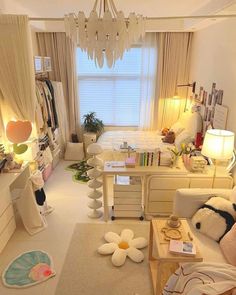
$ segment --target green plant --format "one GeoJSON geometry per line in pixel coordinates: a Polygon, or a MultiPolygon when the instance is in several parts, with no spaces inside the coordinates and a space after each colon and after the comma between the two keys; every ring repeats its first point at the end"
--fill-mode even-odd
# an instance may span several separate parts
{"type": "Polygon", "coordinates": [[[82,117],[84,118],[83,127],[86,132],[102,133],[100,132],[102,132],[104,128],[104,125],[101,119],[96,118],[96,114],[95,112],[91,112],[87,114],[86,114],[82,117]]]}

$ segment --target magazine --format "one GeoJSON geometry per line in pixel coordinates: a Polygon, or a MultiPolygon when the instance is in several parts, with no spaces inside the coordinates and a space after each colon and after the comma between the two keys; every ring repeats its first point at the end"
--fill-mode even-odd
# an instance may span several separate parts
{"type": "Polygon", "coordinates": [[[187,241],[171,240],[170,239],[169,250],[170,252],[174,254],[183,255],[192,256],[196,255],[196,249],[195,245],[191,242],[187,241]]]}

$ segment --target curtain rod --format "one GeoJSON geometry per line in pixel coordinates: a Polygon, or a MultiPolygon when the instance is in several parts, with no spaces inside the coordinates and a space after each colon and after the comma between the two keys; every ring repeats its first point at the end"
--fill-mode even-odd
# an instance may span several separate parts
{"type": "MultiPolygon", "coordinates": [[[[226,14],[224,15],[202,15],[184,16],[175,16],[157,17],[148,17],[145,19],[150,20],[159,20],[184,19],[206,19],[210,18],[208,19],[216,18],[214,19],[223,18],[231,18],[236,17],[236,14],[226,14]]],[[[35,17],[29,17],[29,20],[32,21],[64,21],[64,18],[53,18],[35,17]]]]}

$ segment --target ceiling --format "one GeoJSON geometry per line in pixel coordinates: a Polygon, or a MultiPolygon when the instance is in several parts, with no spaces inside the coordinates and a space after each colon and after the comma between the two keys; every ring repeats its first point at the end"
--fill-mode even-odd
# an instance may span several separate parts
{"type": "MultiPolygon", "coordinates": [[[[236,13],[236,0],[144,0],[114,0],[117,9],[123,11],[127,17],[130,12],[134,12],[149,17],[178,16],[195,15],[210,15],[218,13],[236,13]]],[[[21,14],[26,14],[32,17],[44,17],[46,18],[63,17],[66,13],[82,11],[88,16],[93,7],[95,0],[0,0],[0,12],[4,13],[21,14]]],[[[174,20],[170,21],[150,21],[148,24],[148,31],[176,31],[197,30],[199,24],[208,22],[201,20],[174,20]]],[[[56,24],[50,24],[50,30],[53,30],[53,25],[56,30],[56,24]]],[[[47,25],[45,25],[45,29],[47,29],[47,25]]]]}
{"type": "MultiPolygon", "coordinates": [[[[61,17],[68,12],[85,11],[88,16],[94,4],[95,0],[34,0],[3,0],[3,10],[8,13],[26,13],[31,15],[29,16],[52,17],[61,17]]],[[[176,15],[187,15],[191,14],[196,10],[203,6],[211,0],[179,0],[181,1],[173,0],[114,0],[115,4],[119,10],[123,10],[126,15],[134,11],[149,17],[165,16],[176,15]]]]}

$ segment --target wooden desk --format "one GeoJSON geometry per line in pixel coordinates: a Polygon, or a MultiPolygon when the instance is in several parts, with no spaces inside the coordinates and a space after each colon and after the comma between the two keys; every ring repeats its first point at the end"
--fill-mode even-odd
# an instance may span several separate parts
{"type": "MultiPolygon", "coordinates": [[[[165,285],[167,280],[172,273],[178,268],[178,263],[195,262],[201,262],[203,259],[200,253],[197,248],[197,254],[194,256],[185,256],[175,255],[169,252],[169,243],[161,243],[159,239],[160,232],[157,225],[158,221],[162,220],[164,218],[153,219],[150,223],[149,250],[149,260],[151,273],[152,277],[154,292],[155,295],[160,295],[165,285]],[[154,257],[153,251],[156,250],[156,257],[154,257]]],[[[192,233],[185,218],[180,220],[186,233],[192,233]]]]}
{"type": "Polygon", "coordinates": [[[214,171],[210,168],[206,169],[205,173],[191,173],[180,163],[179,168],[174,168],[159,166],[145,167],[141,166],[137,166],[134,168],[129,168],[113,167],[109,166],[109,162],[105,162],[103,170],[103,194],[104,216],[104,220],[107,221],[109,217],[108,198],[108,182],[107,180],[108,176],[120,175],[135,176],[140,176],[142,180],[144,208],[145,217],[161,215],[168,215],[172,214],[173,198],[176,190],[182,188],[212,188],[214,184],[214,188],[225,188],[229,189],[232,188],[233,182],[232,177],[227,174],[217,174],[213,184],[213,177],[214,171]]]}

